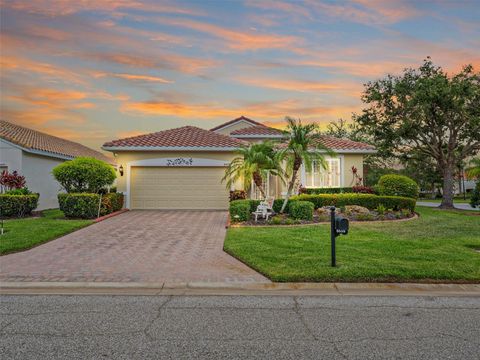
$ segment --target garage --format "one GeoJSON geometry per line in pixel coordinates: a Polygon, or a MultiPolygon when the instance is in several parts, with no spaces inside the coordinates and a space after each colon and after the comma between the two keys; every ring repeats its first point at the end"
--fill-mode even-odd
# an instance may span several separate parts
{"type": "Polygon", "coordinates": [[[130,190],[131,192],[131,209],[198,209],[223,210],[228,208],[228,198],[229,194],[224,183],[220,182],[224,175],[225,167],[143,167],[140,166],[131,168],[130,190]]]}

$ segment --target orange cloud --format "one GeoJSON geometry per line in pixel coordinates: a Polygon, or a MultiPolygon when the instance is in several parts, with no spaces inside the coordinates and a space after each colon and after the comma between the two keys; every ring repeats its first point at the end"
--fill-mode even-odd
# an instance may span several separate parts
{"type": "Polygon", "coordinates": [[[177,4],[164,1],[146,2],[131,0],[103,0],[61,1],[37,0],[23,1],[14,0],[10,1],[2,1],[2,6],[8,7],[17,10],[54,16],[63,16],[73,14],[82,11],[117,12],[130,9],[156,13],[166,13],[190,15],[203,15],[203,12],[195,9],[182,7],[177,4]]]}
{"type": "Polygon", "coordinates": [[[326,119],[333,120],[339,117],[349,117],[353,111],[358,111],[360,106],[321,106],[305,104],[297,100],[285,100],[283,101],[260,102],[247,104],[243,106],[224,107],[217,104],[192,104],[175,102],[159,101],[133,102],[128,102],[122,105],[121,111],[133,115],[156,116],[172,116],[191,119],[200,119],[233,118],[243,114],[260,119],[283,119],[286,115],[304,118],[321,120],[326,119]]]}
{"type": "Polygon", "coordinates": [[[93,74],[94,77],[97,78],[105,77],[106,76],[119,78],[127,80],[137,81],[154,82],[158,82],[167,84],[175,82],[173,81],[164,79],[164,78],[154,76],[144,75],[133,74],[121,73],[106,73],[98,72],[93,74]]]}
{"type": "Polygon", "coordinates": [[[32,61],[28,59],[16,56],[11,56],[5,55],[0,57],[0,66],[2,70],[2,76],[10,72],[19,72],[30,75],[34,73],[44,76],[47,81],[53,79],[57,81],[81,84],[85,84],[78,72],[74,72],[67,69],[52,64],[32,61]]]}
{"type": "Polygon", "coordinates": [[[340,91],[345,92],[352,96],[359,97],[361,92],[361,85],[354,83],[343,83],[337,82],[333,83],[329,83],[317,81],[291,80],[287,79],[256,77],[242,77],[235,79],[243,84],[259,87],[277,89],[289,91],[302,92],[327,93],[337,92],[340,91]]]}
{"type": "Polygon", "coordinates": [[[191,20],[184,19],[162,18],[161,23],[169,25],[183,27],[198,31],[203,32],[226,41],[226,46],[231,49],[241,51],[248,50],[271,49],[282,48],[290,50],[294,49],[302,40],[294,36],[288,36],[269,34],[261,34],[254,32],[241,32],[210,24],[191,20]]]}
{"type": "Polygon", "coordinates": [[[141,56],[134,55],[123,53],[88,53],[78,55],[88,59],[97,60],[124,65],[134,68],[143,68],[156,69],[160,68],[177,71],[189,74],[200,74],[205,70],[214,66],[218,66],[220,62],[216,60],[211,60],[191,57],[175,54],[162,53],[161,55],[141,56]]]}

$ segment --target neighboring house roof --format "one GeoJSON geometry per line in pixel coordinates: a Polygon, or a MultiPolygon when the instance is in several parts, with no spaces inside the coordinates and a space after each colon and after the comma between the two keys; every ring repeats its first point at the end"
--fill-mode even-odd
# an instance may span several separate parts
{"type": "Polygon", "coordinates": [[[269,138],[267,137],[276,138],[281,138],[285,136],[284,132],[278,129],[273,128],[262,125],[260,126],[253,126],[240,129],[234,131],[230,133],[230,136],[241,138],[256,138],[254,137],[263,138],[269,138]]]}
{"type": "Polygon", "coordinates": [[[218,151],[232,151],[245,143],[243,141],[207,130],[192,126],[187,126],[178,128],[126,138],[108,142],[103,145],[103,149],[112,151],[131,150],[185,150],[199,151],[203,150],[218,151]]]}
{"type": "Polygon", "coordinates": [[[45,133],[21,126],[2,120],[0,120],[0,138],[1,138],[21,148],[27,152],[69,160],[78,157],[93,157],[106,162],[113,163],[113,161],[101,153],[78,143],[50,135],[45,133]]]}
{"type": "Polygon", "coordinates": [[[244,121],[242,122],[247,122],[255,126],[260,126],[264,127],[266,126],[258,122],[248,118],[242,115],[238,118],[232,120],[225,123],[223,123],[215,127],[210,129],[210,131],[214,131],[219,130],[226,127],[230,126],[238,122],[244,121]]]}
{"type": "MultiPolygon", "coordinates": [[[[320,135],[317,142],[337,153],[376,153],[375,147],[366,143],[353,141],[345,138],[338,138],[330,136],[324,135],[320,135]]],[[[282,148],[286,147],[288,141],[280,143],[279,147],[282,148]]]]}
{"type": "Polygon", "coordinates": [[[353,141],[349,139],[343,138],[338,138],[330,136],[322,135],[319,141],[325,146],[335,151],[341,151],[348,152],[346,151],[365,152],[375,152],[375,147],[366,143],[353,141]]]}

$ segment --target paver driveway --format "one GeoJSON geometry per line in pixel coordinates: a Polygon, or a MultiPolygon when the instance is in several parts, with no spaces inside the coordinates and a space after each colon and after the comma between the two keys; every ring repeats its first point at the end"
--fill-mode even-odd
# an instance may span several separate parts
{"type": "Polygon", "coordinates": [[[85,228],[30,250],[0,257],[0,281],[58,281],[137,282],[193,282],[197,281],[220,282],[240,282],[267,281],[267,279],[222,251],[227,213],[222,211],[131,211],[85,228]]]}

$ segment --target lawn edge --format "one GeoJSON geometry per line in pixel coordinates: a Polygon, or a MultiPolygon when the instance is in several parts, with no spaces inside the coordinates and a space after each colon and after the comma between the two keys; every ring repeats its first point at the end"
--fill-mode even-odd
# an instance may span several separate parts
{"type": "Polygon", "coordinates": [[[30,250],[37,247],[58,239],[64,236],[68,235],[85,228],[94,224],[96,223],[92,220],[89,220],[92,222],[85,224],[84,224],[77,228],[72,230],[73,231],[68,231],[62,234],[52,238],[36,244],[32,246],[25,248],[2,253],[0,253],[0,258],[4,256],[5,256],[26,251],[30,250]]]}

